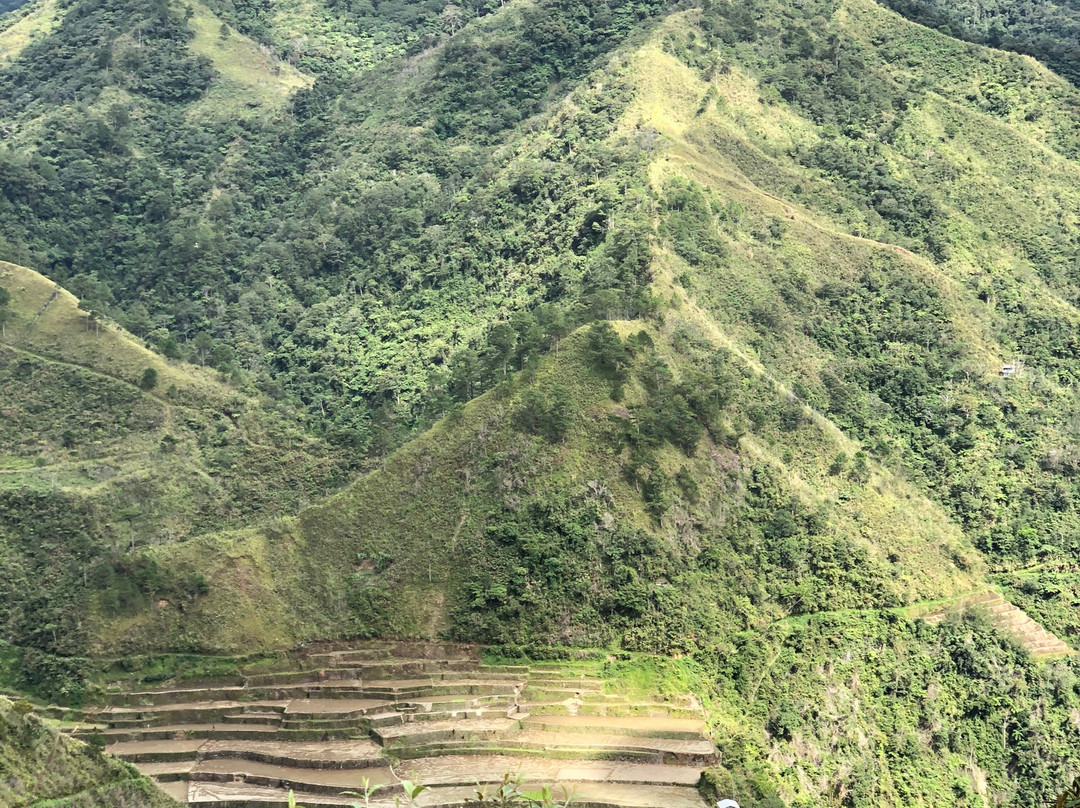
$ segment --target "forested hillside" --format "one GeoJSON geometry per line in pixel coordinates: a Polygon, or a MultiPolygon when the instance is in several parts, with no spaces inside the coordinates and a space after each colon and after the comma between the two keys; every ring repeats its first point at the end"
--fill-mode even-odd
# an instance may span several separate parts
{"type": "Polygon", "coordinates": [[[886,5],[915,21],[943,32],[971,41],[1034,56],[1074,83],[1080,82],[1080,8],[1074,0],[1059,3],[1046,0],[1022,3],[1004,1],[944,3],[933,0],[888,0],[886,5]]]}
{"type": "Polygon", "coordinates": [[[1080,772],[1075,657],[1036,661],[1018,640],[975,613],[931,625],[915,617],[993,586],[1075,648],[1080,587],[1080,92],[1068,79],[1071,8],[1031,5],[1002,19],[1003,45],[1047,62],[958,39],[993,42],[994,15],[896,6],[924,27],[870,0],[683,4],[622,0],[516,0],[507,3],[38,1],[0,20],[0,260],[4,417],[0,425],[0,612],[12,684],[67,701],[94,697],[95,678],[113,663],[138,668],[141,653],[250,653],[328,637],[439,637],[497,645],[508,653],[559,644],[680,656],[707,708],[723,755],[714,786],[737,790],[744,805],[1038,805],[1080,772]]]}
{"type": "MultiPolygon", "coordinates": [[[[0,262],[0,329],[0,384],[5,392],[0,407],[0,618],[4,639],[21,647],[25,677],[47,677],[55,655],[78,656],[89,649],[84,616],[93,605],[117,617],[166,597],[183,606],[206,591],[206,580],[197,567],[167,574],[137,552],[148,546],[185,541],[195,535],[292,512],[350,479],[353,458],[307,435],[292,412],[265,407],[251,392],[227,386],[216,372],[166,361],[90,311],[80,309],[70,294],[31,270],[0,262]]],[[[54,697],[71,696],[61,675],[54,697]]]]}

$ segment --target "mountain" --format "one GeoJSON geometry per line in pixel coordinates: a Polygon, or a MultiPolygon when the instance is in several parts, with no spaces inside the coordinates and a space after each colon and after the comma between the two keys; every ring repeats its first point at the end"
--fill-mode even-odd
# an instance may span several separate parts
{"type": "Polygon", "coordinates": [[[130,0],[79,0],[66,7],[39,2],[0,22],[0,254],[45,274],[0,264],[13,313],[0,344],[17,420],[5,433],[2,515],[6,638],[17,646],[14,678],[53,698],[90,698],[114,660],[173,653],[238,655],[335,637],[436,637],[489,644],[511,653],[567,644],[689,657],[723,757],[715,779],[751,805],[1031,805],[1055,796],[1080,768],[1075,712],[1076,647],[1080,334],[1080,89],[1033,58],[961,40],[866,0],[684,4],[555,0],[488,5],[309,3],[159,5],[130,0]],[[997,613],[1038,620],[1038,632],[1012,634],[997,613]],[[1004,605],[988,617],[961,608],[979,599],[1004,605]]]}

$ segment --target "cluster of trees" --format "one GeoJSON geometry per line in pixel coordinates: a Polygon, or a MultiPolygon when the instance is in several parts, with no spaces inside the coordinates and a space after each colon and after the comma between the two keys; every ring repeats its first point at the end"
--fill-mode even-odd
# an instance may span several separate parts
{"type": "Polygon", "coordinates": [[[6,287],[0,287],[0,338],[6,337],[6,323],[13,318],[13,312],[9,309],[11,297],[10,293],[6,287]]]}
{"type": "MultiPolygon", "coordinates": [[[[391,68],[321,75],[313,88],[299,92],[283,115],[220,121],[187,114],[214,74],[211,66],[187,54],[184,11],[145,0],[78,1],[53,34],[32,45],[0,73],[0,114],[21,132],[23,149],[0,150],[0,246],[15,260],[35,266],[72,289],[95,316],[113,318],[167,356],[217,368],[236,382],[306,411],[311,430],[366,453],[380,455],[445,411],[446,404],[480,392],[537,346],[530,326],[513,318],[546,302],[572,325],[597,317],[632,316],[648,309],[649,222],[641,144],[632,136],[614,145],[604,142],[629,96],[614,66],[601,87],[578,89],[573,112],[548,115],[558,85],[580,77],[633,28],[661,8],[660,3],[548,1],[508,13],[504,25],[483,35],[464,30],[433,55],[434,69],[416,74],[391,68]],[[545,145],[527,158],[497,149],[523,117],[537,114],[545,145]],[[87,106],[112,85],[129,91],[129,99],[92,112],[87,106]],[[499,360],[510,327],[517,333],[513,359],[499,360]]],[[[383,3],[356,13],[416,17],[416,26],[428,11],[383,3]]],[[[253,20],[266,12],[265,3],[235,4],[230,13],[253,20]]]]}
{"type": "MultiPolygon", "coordinates": [[[[454,632],[458,637],[513,644],[564,642],[606,645],[619,638],[624,647],[655,652],[693,652],[714,637],[755,626],[779,609],[791,615],[843,608],[881,608],[900,604],[888,565],[871,557],[865,546],[829,528],[827,508],[807,506],[772,465],[741,456],[735,424],[767,434],[774,424],[746,422],[743,414],[753,401],[777,410],[780,429],[798,430],[802,416],[797,407],[771,406],[777,395],[766,383],[750,384],[728,356],[684,336],[676,338],[677,352],[665,361],[646,330],[623,340],[608,321],[590,325],[576,353],[594,386],[623,403],[622,412],[609,418],[606,446],[594,446],[595,438],[565,434],[577,412],[560,385],[527,388],[519,402],[515,426],[568,443],[553,451],[580,452],[574,441],[587,440],[593,480],[582,486],[533,477],[544,464],[519,451],[492,455],[484,478],[472,481],[475,491],[503,491],[498,479],[521,479],[524,498],[514,497],[488,513],[481,541],[464,547],[463,577],[454,592],[454,632]],[[646,530],[619,516],[610,478],[604,479],[604,456],[615,456],[622,481],[634,489],[654,523],[646,530]],[[724,477],[703,479],[695,460],[705,434],[740,458],[724,477]],[[685,544],[664,537],[672,517],[695,526],[685,544]],[[719,506],[727,518],[712,521],[703,514],[719,506]],[[682,467],[672,471],[672,452],[685,459],[682,467]]],[[[837,460],[847,472],[847,458],[837,460]]]]}
{"type": "Polygon", "coordinates": [[[1050,803],[1072,780],[1077,751],[1068,716],[1078,703],[1076,664],[1070,661],[1037,663],[983,618],[969,613],[934,628],[888,613],[863,612],[855,616],[833,612],[738,635],[730,652],[715,655],[704,664],[719,688],[719,698],[746,711],[738,729],[719,741],[723,764],[711,775],[726,794],[735,785],[739,794],[769,806],[786,804],[780,796],[802,792],[799,766],[779,772],[763,764],[766,749],[774,755],[814,749],[821,763],[813,768],[824,793],[837,796],[837,804],[850,806],[930,799],[940,804],[979,805],[987,794],[1006,794],[1019,804],[1050,803]],[[977,786],[962,771],[976,765],[986,778],[977,786]],[[877,736],[872,744],[861,743],[871,732],[877,736]],[[854,709],[846,698],[858,699],[854,709]],[[840,710],[850,717],[838,721],[840,710]]]}
{"type": "Polygon", "coordinates": [[[886,0],[886,5],[911,20],[964,40],[1031,55],[1074,83],[1080,84],[1080,10],[1073,1],[1057,2],[1053,0],[1036,0],[1020,4],[1006,1],[945,3],[938,0],[886,0]]]}

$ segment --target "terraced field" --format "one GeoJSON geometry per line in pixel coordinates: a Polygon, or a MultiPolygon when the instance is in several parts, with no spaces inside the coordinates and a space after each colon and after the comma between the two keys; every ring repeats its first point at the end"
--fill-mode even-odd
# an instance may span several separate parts
{"type": "Polygon", "coordinates": [[[553,785],[555,794],[572,793],[576,805],[654,808],[703,808],[696,786],[702,769],[717,760],[700,711],[692,700],[635,702],[607,691],[599,662],[573,662],[571,675],[561,663],[492,666],[481,663],[474,647],[456,645],[375,642],[311,649],[300,657],[300,669],[244,675],[229,681],[200,682],[172,688],[110,691],[109,706],[89,711],[80,734],[102,734],[110,752],[134,763],[171,795],[191,806],[285,806],[290,789],[306,808],[347,805],[355,800],[343,793],[374,786],[373,805],[390,805],[404,793],[400,781],[409,780],[429,786],[415,802],[423,808],[457,805],[502,783],[507,772],[518,776],[525,791],[553,785]]]}
{"type": "Polygon", "coordinates": [[[1021,609],[992,590],[987,590],[952,602],[924,616],[925,621],[933,625],[941,623],[949,613],[965,608],[981,609],[993,623],[1003,630],[1009,633],[1035,657],[1048,657],[1073,655],[1073,651],[1064,641],[1035,621],[1021,609]]]}

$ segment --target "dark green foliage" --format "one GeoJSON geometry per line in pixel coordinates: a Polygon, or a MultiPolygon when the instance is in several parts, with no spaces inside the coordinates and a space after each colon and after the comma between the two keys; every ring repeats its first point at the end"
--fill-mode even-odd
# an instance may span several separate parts
{"type": "Polygon", "coordinates": [[[11,319],[12,313],[9,308],[10,298],[10,293],[5,287],[0,287],[0,334],[2,334],[6,327],[6,323],[11,319]]]}
{"type": "MultiPolygon", "coordinates": [[[[967,779],[953,774],[976,764],[987,776],[988,791],[1014,793],[1016,804],[1043,805],[1068,783],[1078,750],[1067,714],[1077,702],[1074,661],[1062,661],[1040,666],[976,615],[959,616],[935,629],[891,614],[868,614],[858,616],[824,615],[787,623],[767,632],[750,632],[736,639],[732,650],[712,663],[723,699],[742,712],[754,729],[720,740],[723,766],[709,777],[715,790],[771,774],[758,757],[765,748],[783,756],[797,748],[816,749],[822,763],[819,773],[826,791],[843,784],[844,805],[874,804],[917,797],[931,804],[980,804],[967,779]],[[871,725],[881,734],[875,747],[860,747],[857,737],[871,725]],[[852,708],[842,723],[828,718],[843,702],[852,708]]],[[[775,784],[789,776],[770,777],[775,784]]]]}
{"type": "MultiPolygon", "coordinates": [[[[0,72],[0,116],[16,117],[16,107],[25,97],[54,105],[76,93],[92,98],[105,87],[113,84],[155,100],[165,102],[186,102],[200,97],[213,78],[213,69],[206,58],[192,56],[185,46],[192,35],[181,13],[165,5],[141,0],[112,0],[104,3],[80,2],[65,16],[57,33],[31,45],[13,64],[0,72]],[[140,43],[124,42],[123,33],[137,27],[141,33],[140,43]]],[[[125,151],[114,131],[101,120],[85,122],[84,137],[95,151],[125,151]]],[[[71,187],[85,187],[93,182],[94,170],[84,161],[59,174],[62,183],[71,187]]]]}
{"type": "Polygon", "coordinates": [[[570,499],[535,499],[516,516],[504,512],[487,527],[482,553],[464,566],[471,571],[463,585],[462,598],[455,614],[455,633],[494,642],[524,642],[530,637],[554,637],[571,626],[564,624],[569,617],[578,640],[590,644],[604,644],[628,627],[629,619],[657,609],[657,581],[671,569],[672,560],[647,533],[617,525],[601,544],[589,540],[599,516],[605,509],[604,501],[585,496],[570,499]],[[563,613],[572,603],[573,615],[563,613]]]}
{"type": "Polygon", "coordinates": [[[156,369],[152,368],[146,368],[139,380],[139,388],[145,391],[151,391],[157,386],[158,376],[156,369]]]}
{"type": "Polygon", "coordinates": [[[886,5],[916,22],[963,39],[1034,56],[1071,81],[1080,84],[1080,11],[1075,2],[1046,0],[1020,4],[999,0],[987,3],[946,3],[939,0],[887,0],[886,5]]]}
{"type": "MultiPolygon", "coordinates": [[[[213,367],[309,414],[310,429],[347,448],[380,456],[445,413],[450,402],[468,400],[557,342],[574,325],[597,317],[630,316],[655,309],[646,293],[652,224],[639,203],[644,194],[643,154],[632,139],[604,141],[630,96],[616,71],[598,88],[577,88],[575,114],[552,118],[548,104],[566,95],[551,83],[579,78],[633,29],[661,9],[658,3],[545,2],[508,13],[499,33],[465,30],[432,55],[433,69],[415,77],[394,67],[356,74],[329,64],[299,63],[331,73],[297,95],[282,115],[217,123],[188,116],[209,74],[183,47],[189,35],[180,10],[162,11],[147,0],[117,0],[103,5],[84,0],[55,31],[0,71],[0,116],[42,125],[23,150],[0,153],[0,236],[23,261],[45,271],[77,292],[96,319],[106,316],[129,328],[167,356],[213,367]],[[552,138],[544,150],[525,160],[497,148],[523,114],[547,120],[552,138]],[[72,94],[84,105],[114,83],[137,94],[133,104],[71,114],[72,94]],[[124,31],[145,28],[153,46],[131,50],[124,31]],[[540,304],[531,323],[519,318],[540,304]],[[356,195],[344,190],[362,176],[356,195]]],[[[375,34],[418,47],[431,42],[445,4],[381,5],[377,10],[343,3],[337,9],[375,34]]],[[[237,28],[269,41],[266,3],[214,3],[237,28]]],[[[491,9],[463,4],[466,18],[491,9]]]]}
{"type": "Polygon", "coordinates": [[[523,396],[522,407],[519,416],[519,422],[523,428],[535,434],[541,435],[552,441],[557,441],[563,438],[571,424],[575,406],[570,390],[562,385],[553,385],[550,389],[532,388],[523,396]]]}
{"type": "MultiPolygon", "coordinates": [[[[663,201],[665,210],[662,232],[671,242],[673,249],[692,266],[707,264],[716,266],[722,264],[728,249],[715,224],[716,214],[710,209],[710,204],[698,184],[680,179],[672,180],[666,188],[663,201]]],[[[689,288],[689,281],[679,281],[685,288],[689,288]]]]}

